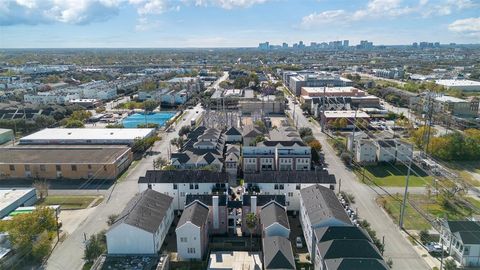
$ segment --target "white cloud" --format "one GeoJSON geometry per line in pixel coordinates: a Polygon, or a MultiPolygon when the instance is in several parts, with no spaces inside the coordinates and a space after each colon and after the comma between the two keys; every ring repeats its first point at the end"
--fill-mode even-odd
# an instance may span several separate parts
{"type": "Polygon", "coordinates": [[[302,18],[302,26],[307,27],[316,26],[324,24],[328,24],[336,22],[341,23],[348,18],[346,17],[347,13],[347,12],[343,10],[329,10],[331,11],[326,11],[319,13],[313,13],[302,18]]]}
{"type": "Polygon", "coordinates": [[[135,26],[135,30],[138,32],[143,32],[151,30],[160,28],[161,24],[160,21],[156,20],[152,21],[149,19],[145,17],[140,17],[139,19],[138,17],[137,23],[135,26]]]}
{"type": "Polygon", "coordinates": [[[457,20],[450,24],[448,27],[449,30],[460,34],[466,34],[467,36],[471,36],[480,37],[480,17],[476,18],[472,17],[473,18],[469,18],[457,20]]]}
{"type": "Polygon", "coordinates": [[[96,21],[102,21],[118,14],[118,10],[122,0],[7,0],[1,5],[0,12],[0,25],[29,24],[48,23],[57,22],[73,24],[84,24],[96,21]]]}
{"type": "Polygon", "coordinates": [[[417,14],[426,17],[434,15],[442,16],[452,14],[453,12],[478,6],[479,5],[470,0],[444,0],[440,3],[436,0],[434,4],[427,0],[418,0],[417,4],[412,6],[404,4],[404,0],[370,0],[364,7],[354,11],[336,10],[332,10],[320,12],[315,12],[302,18],[301,26],[308,28],[317,25],[332,23],[345,23],[364,20],[384,18],[395,18],[411,14],[417,14]]]}
{"type": "MultiPolygon", "coordinates": [[[[267,2],[269,0],[194,0],[194,4],[197,6],[218,6],[225,9],[242,8],[249,7],[256,4],[259,4],[267,2]]],[[[189,2],[190,1],[186,0],[185,2],[189,2]]]]}

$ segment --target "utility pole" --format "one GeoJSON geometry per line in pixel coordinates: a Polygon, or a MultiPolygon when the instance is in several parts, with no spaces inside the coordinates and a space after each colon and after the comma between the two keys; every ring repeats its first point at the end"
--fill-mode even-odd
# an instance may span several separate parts
{"type": "MultiPolygon", "coordinates": [[[[352,142],[352,153],[355,153],[355,138],[356,122],[357,114],[357,110],[355,110],[354,119],[353,125],[352,142]]],[[[348,146],[347,147],[348,149],[348,146]]]]}
{"type": "Polygon", "coordinates": [[[412,162],[412,160],[411,159],[408,166],[408,170],[407,172],[405,190],[402,205],[399,222],[399,227],[402,228],[403,228],[403,222],[406,205],[406,203],[408,195],[408,189],[410,174],[412,162]]]}
{"type": "Polygon", "coordinates": [[[326,91],[326,87],[325,85],[323,89],[322,106],[321,123],[321,132],[324,133],[325,119],[325,107],[326,91]]]}

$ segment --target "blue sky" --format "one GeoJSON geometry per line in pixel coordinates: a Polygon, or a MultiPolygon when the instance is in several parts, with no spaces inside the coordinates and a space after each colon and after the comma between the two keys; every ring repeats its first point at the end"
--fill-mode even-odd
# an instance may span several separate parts
{"type": "Polygon", "coordinates": [[[480,0],[262,0],[0,0],[0,48],[77,47],[238,47],[257,46],[259,42],[268,41],[277,44],[284,42],[291,44],[302,39],[305,43],[349,39],[351,44],[357,44],[360,40],[367,39],[377,44],[409,44],[415,41],[438,41],[442,43],[480,43],[480,0]]]}

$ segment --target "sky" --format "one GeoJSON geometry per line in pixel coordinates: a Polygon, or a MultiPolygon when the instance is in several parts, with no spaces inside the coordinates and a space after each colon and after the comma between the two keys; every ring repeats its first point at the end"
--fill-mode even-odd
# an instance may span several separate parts
{"type": "Polygon", "coordinates": [[[95,48],[106,47],[139,48],[148,47],[161,48],[184,47],[255,47],[260,42],[268,41],[272,44],[293,43],[301,40],[305,43],[349,39],[352,46],[362,40],[368,40],[378,44],[388,45],[409,44],[422,41],[449,43],[480,43],[480,0],[0,0],[0,48],[95,48]]]}

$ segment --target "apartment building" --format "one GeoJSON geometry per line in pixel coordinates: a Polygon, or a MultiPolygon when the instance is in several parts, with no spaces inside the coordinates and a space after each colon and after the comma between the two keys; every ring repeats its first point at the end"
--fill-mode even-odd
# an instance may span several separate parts
{"type": "MultiPolygon", "coordinates": [[[[440,95],[433,98],[434,102],[433,108],[435,113],[446,113],[450,114],[454,116],[463,117],[479,117],[479,99],[475,97],[472,97],[467,100],[462,99],[454,97],[444,95],[440,95]]],[[[428,112],[428,107],[424,109],[428,112]]],[[[424,108],[426,105],[424,103],[424,108]]]]}
{"type": "Polygon", "coordinates": [[[336,74],[326,72],[310,71],[305,71],[292,74],[291,73],[284,76],[286,80],[288,77],[288,87],[296,96],[300,96],[302,87],[319,87],[330,86],[339,87],[352,86],[353,82],[349,79],[343,78],[336,74]]]}
{"type": "Polygon", "coordinates": [[[321,185],[326,188],[334,190],[336,186],[336,181],[335,176],[323,170],[317,171],[265,171],[257,173],[244,173],[244,179],[247,190],[256,190],[259,194],[270,195],[285,195],[285,205],[289,211],[300,211],[300,191],[304,188],[314,185],[321,185]]]}
{"type": "MultiPolygon", "coordinates": [[[[247,228],[246,223],[246,218],[248,213],[254,213],[258,218],[260,214],[263,207],[270,203],[274,201],[277,204],[285,208],[285,195],[267,195],[257,194],[253,195],[245,194],[242,196],[241,215],[241,231],[245,233],[245,234],[249,234],[248,226],[247,228]]],[[[257,226],[257,227],[254,233],[256,235],[261,235],[262,231],[262,226],[257,226]]]]}
{"type": "Polygon", "coordinates": [[[158,253],[167,234],[174,217],[172,202],[174,198],[149,189],[133,197],[106,233],[107,251],[109,255],[140,255],[149,254],[153,255],[158,253]]]}
{"type": "Polygon", "coordinates": [[[193,195],[224,194],[228,189],[228,174],[224,172],[216,172],[205,170],[147,170],[145,176],[139,178],[138,183],[139,193],[149,188],[173,197],[174,199],[173,204],[174,210],[183,210],[186,204],[186,197],[189,193],[193,195]]]}
{"type": "Polygon", "coordinates": [[[73,180],[88,179],[114,180],[132,163],[132,153],[128,147],[116,146],[58,146],[50,145],[48,146],[20,146],[3,148],[0,157],[0,179],[23,179],[27,178],[48,179],[69,179],[73,180]]]}
{"type": "Polygon", "coordinates": [[[372,164],[378,162],[405,163],[408,163],[413,157],[413,145],[396,139],[381,139],[359,138],[355,143],[355,151],[354,155],[357,162],[363,164],[372,164]]]}
{"type": "Polygon", "coordinates": [[[209,195],[204,195],[186,194],[186,205],[189,205],[195,201],[198,201],[209,208],[208,221],[208,230],[209,235],[223,235],[227,233],[227,228],[228,210],[227,205],[228,199],[227,195],[215,195],[207,194],[209,195]]]}

